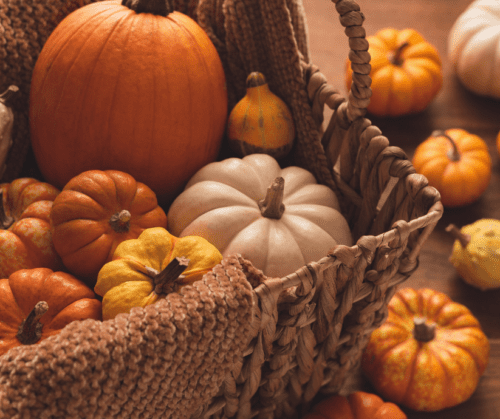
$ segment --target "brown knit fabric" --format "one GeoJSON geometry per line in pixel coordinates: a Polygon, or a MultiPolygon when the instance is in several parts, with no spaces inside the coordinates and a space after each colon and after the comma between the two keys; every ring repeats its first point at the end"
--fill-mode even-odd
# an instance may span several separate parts
{"type": "Polygon", "coordinates": [[[72,323],[60,333],[35,345],[14,348],[0,358],[0,419],[80,418],[124,419],[145,418],[179,419],[189,418],[199,407],[212,399],[225,379],[241,364],[242,352],[247,346],[253,318],[252,290],[236,257],[228,257],[201,280],[145,308],[133,308],[129,314],[120,314],[113,320],[101,322],[90,320],[72,323]]]}

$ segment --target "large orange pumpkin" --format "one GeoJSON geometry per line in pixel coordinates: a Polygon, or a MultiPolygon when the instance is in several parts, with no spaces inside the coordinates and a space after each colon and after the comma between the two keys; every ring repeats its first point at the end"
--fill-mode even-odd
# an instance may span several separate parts
{"type": "Polygon", "coordinates": [[[47,268],[37,268],[33,269],[24,269],[17,271],[8,277],[0,280],[0,356],[15,346],[35,344],[48,337],[58,333],[68,324],[74,321],[87,319],[102,320],[101,302],[95,298],[94,292],[83,283],[68,273],[60,272],[55,272],[47,268]]]}
{"type": "Polygon", "coordinates": [[[81,7],[69,15],[59,24],[45,43],[34,68],[30,96],[30,125],[33,148],[39,168],[47,181],[61,188],[73,177],[84,171],[94,169],[104,170],[113,169],[125,171],[153,189],[161,201],[167,202],[180,192],[185,182],[200,168],[217,157],[227,118],[227,93],[223,68],[217,52],[207,35],[196,22],[187,16],[172,10],[171,0],[123,0],[122,4],[117,1],[103,1],[81,7]]]}
{"type": "Polygon", "coordinates": [[[388,304],[389,314],[385,323],[373,332],[362,358],[362,369],[377,391],[386,399],[413,409],[423,411],[437,411],[462,403],[472,395],[488,363],[490,346],[487,338],[481,329],[479,322],[466,307],[451,300],[446,294],[427,288],[416,290],[409,287],[398,291],[388,304]]]}
{"type": "Polygon", "coordinates": [[[53,202],[60,192],[56,187],[33,178],[20,178],[8,183],[0,184],[0,278],[4,278],[20,269],[43,267],[61,271],[63,267],[62,262],[53,245],[49,217],[53,202]]]}

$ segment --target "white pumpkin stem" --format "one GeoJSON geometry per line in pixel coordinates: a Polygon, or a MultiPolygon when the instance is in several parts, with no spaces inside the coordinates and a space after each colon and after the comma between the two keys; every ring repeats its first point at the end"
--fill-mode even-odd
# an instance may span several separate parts
{"type": "Polygon", "coordinates": [[[461,155],[459,151],[455,141],[444,131],[440,130],[435,130],[437,131],[432,132],[431,136],[436,137],[442,136],[444,137],[450,142],[452,146],[452,150],[450,150],[447,154],[448,158],[452,161],[458,161],[461,159],[461,155]]]}
{"type": "Polygon", "coordinates": [[[27,345],[33,344],[39,341],[41,337],[42,333],[43,324],[39,322],[40,318],[47,312],[49,307],[47,302],[43,301],[39,301],[35,306],[29,314],[26,319],[23,320],[18,330],[16,337],[22,344],[27,345]]]}
{"type": "Polygon", "coordinates": [[[271,185],[267,190],[266,197],[258,202],[259,208],[263,217],[275,219],[280,219],[283,214],[285,207],[283,203],[284,189],[284,177],[277,177],[271,185]]]}
{"type": "Polygon", "coordinates": [[[3,190],[0,190],[0,229],[1,229],[7,230],[15,221],[14,217],[8,216],[5,212],[5,210],[3,202],[3,190]]]}
{"type": "Polygon", "coordinates": [[[5,105],[10,107],[10,103],[12,99],[16,96],[19,90],[18,86],[12,85],[7,88],[8,89],[1,94],[0,95],[0,103],[2,103],[5,105]]]}
{"type": "Polygon", "coordinates": [[[466,248],[469,243],[471,240],[471,236],[467,234],[461,232],[454,224],[449,224],[445,229],[445,231],[449,233],[453,236],[455,240],[458,240],[463,248],[466,248]]]}
{"type": "Polygon", "coordinates": [[[435,338],[435,334],[436,323],[429,324],[425,321],[427,320],[423,317],[414,317],[414,326],[413,335],[416,340],[420,342],[428,342],[435,338]]]}
{"type": "Polygon", "coordinates": [[[160,16],[166,16],[174,11],[170,0],[122,0],[121,4],[129,8],[137,13],[149,13],[160,16]]]}
{"type": "Polygon", "coordinates": [[[191,259],[184,257],[175,257],[161,272],[154,276],[153,280],[154,292],[158,295],[167,295],[172,292],[176,291],[178,282],[185,278],[182,274],[187,268],[191,259]]]}
{"type": "Polygon", "coordinates": [[[409,42],[405,42],[402,44],[394,51],[389,59],[392,64],[395,65],[400,66],[402,65],[402,61],[401,56],[404,50],[405,49],[410,45],[409,42]]]}
{"type": "Polygon", "coordinates": [[[127,210],[124,209],[116,213],[110,218],[109,223],[113,229],[115,231],[119,233],[125,233],[129,231],[130,227],[131,213],[127,210]]]}

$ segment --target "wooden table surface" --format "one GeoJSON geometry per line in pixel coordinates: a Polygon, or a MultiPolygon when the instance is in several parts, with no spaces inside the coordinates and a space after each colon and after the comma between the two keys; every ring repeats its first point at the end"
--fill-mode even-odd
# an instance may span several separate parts
{"type": "MultiPolygon", "coordinates": [[[[414,28],[439,50],[443,63],[444,82],[440,93],[422,114],[397,118],[378,118],[368,115],[373,124],[379,127],[392,145],[400,146],[411,158],[416,147],[436,129],[462,128],[480,136],[487,142],[492,156],[492,179],[486,192],[476,203],[459,209],[446,209],[442,218],[424,246],[421,254],[419,268],[404,285],[416,288],[429,287],[446,293],[454,300],[468,307],[480,322],[491,343],[491,353],[489,365],[476,391],[470,399],[458,406],[436,413],[415,412],[405,409],[408,419],[460,419],[465,418],[500,419],[500,290],[483,292],[465,284],[448,261],[453,241],[443,229],[451,222],[460,227],[485,217],[500,219],[500,159],[495,146],[496,136],[500,130],[500,101],[477,96],[464,89],[454,74],[451,64],[447,58],[447,40],[449,31],[457,18],[471,2],[471,0],[356,0],[365,16],[364,26],[368,35],[374,35],[378,30],[388,27],[399,29],[414,28]]],[[[345,93],[344,78],[346,60],[348,52],[347,38],[340,23],[333,3],[328,0],[303,0],[308,23],[311,59],[319,67],[332,86],[345,93]]]]}
{"type": "MultiPolygon", "coordinates": [[[[483,138],[490,148],[493,164],[492,178],[487,190],[480,200],[469,206],[458,209],[446,209],[442,218],[421,251],[419,268],[404,285],[416,288],[429,287],[446,293],[454,300],[468,307],[480,322],[491,343],[491,353],[489,365],[476,391],[470,399],[459,406],[436,413],[415,412],[404,408],[409,419],[463,419],[467,418],[500,419],[500,290],[482,292],[465,284],[456,273],[449,261],[453,240],[444,230],[449,223],[454,223],[459,227],[485,217],[500,219],[500,158],[495,147],[495,138],[500,129],[500,101],[480,97],[466,91],[457,80],[447,59],[447,36],[455,20],[472,0],[357,0],[365,17],[364,26],[368,35],[389,26],[399,29],[414,28],[438,49],[443,61],[444,83],[441,91],[429,107],[422,114],[397,118],[382,118],[368,117],[389,138],[391,145],[400,146],[411,158],[416,147],[436,129],[463,128],[483,138]]],[[[311,59],[321,70],[332,86],[345,93],[344,79],[345,63],[348,53],[348,43],[333,3],[328,0],[303,0],[308,23],[311,59]]],[[[24,175],[38,175],[36,168],[25,166],[24,175]]],[[[367,382],[359,382],[362,388],[371,390],[367,382]]],[[[28,158],[27,164],[33,163],[33,159],[28,158]]]]}

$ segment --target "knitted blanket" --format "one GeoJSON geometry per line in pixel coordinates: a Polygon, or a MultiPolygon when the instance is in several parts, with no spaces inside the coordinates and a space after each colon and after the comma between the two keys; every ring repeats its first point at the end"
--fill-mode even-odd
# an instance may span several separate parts
{"type": "Polygon", "coordinates": [[[197,417],[196,413],[215,396],[228,373],[237,375],[242,364],[242,351],[247,347],[253,320],[253,304],[252,289],[237,256],[226,258],[201,280],[145,308],[133,308],[129,314],[120,314],[115,319],[102,322],[92,320],[76,321],[64,328],[61,332],[34,345],[15,347],[0,358],[0,419],[105,419],[166,418],[179,419],[197,417]]]}

